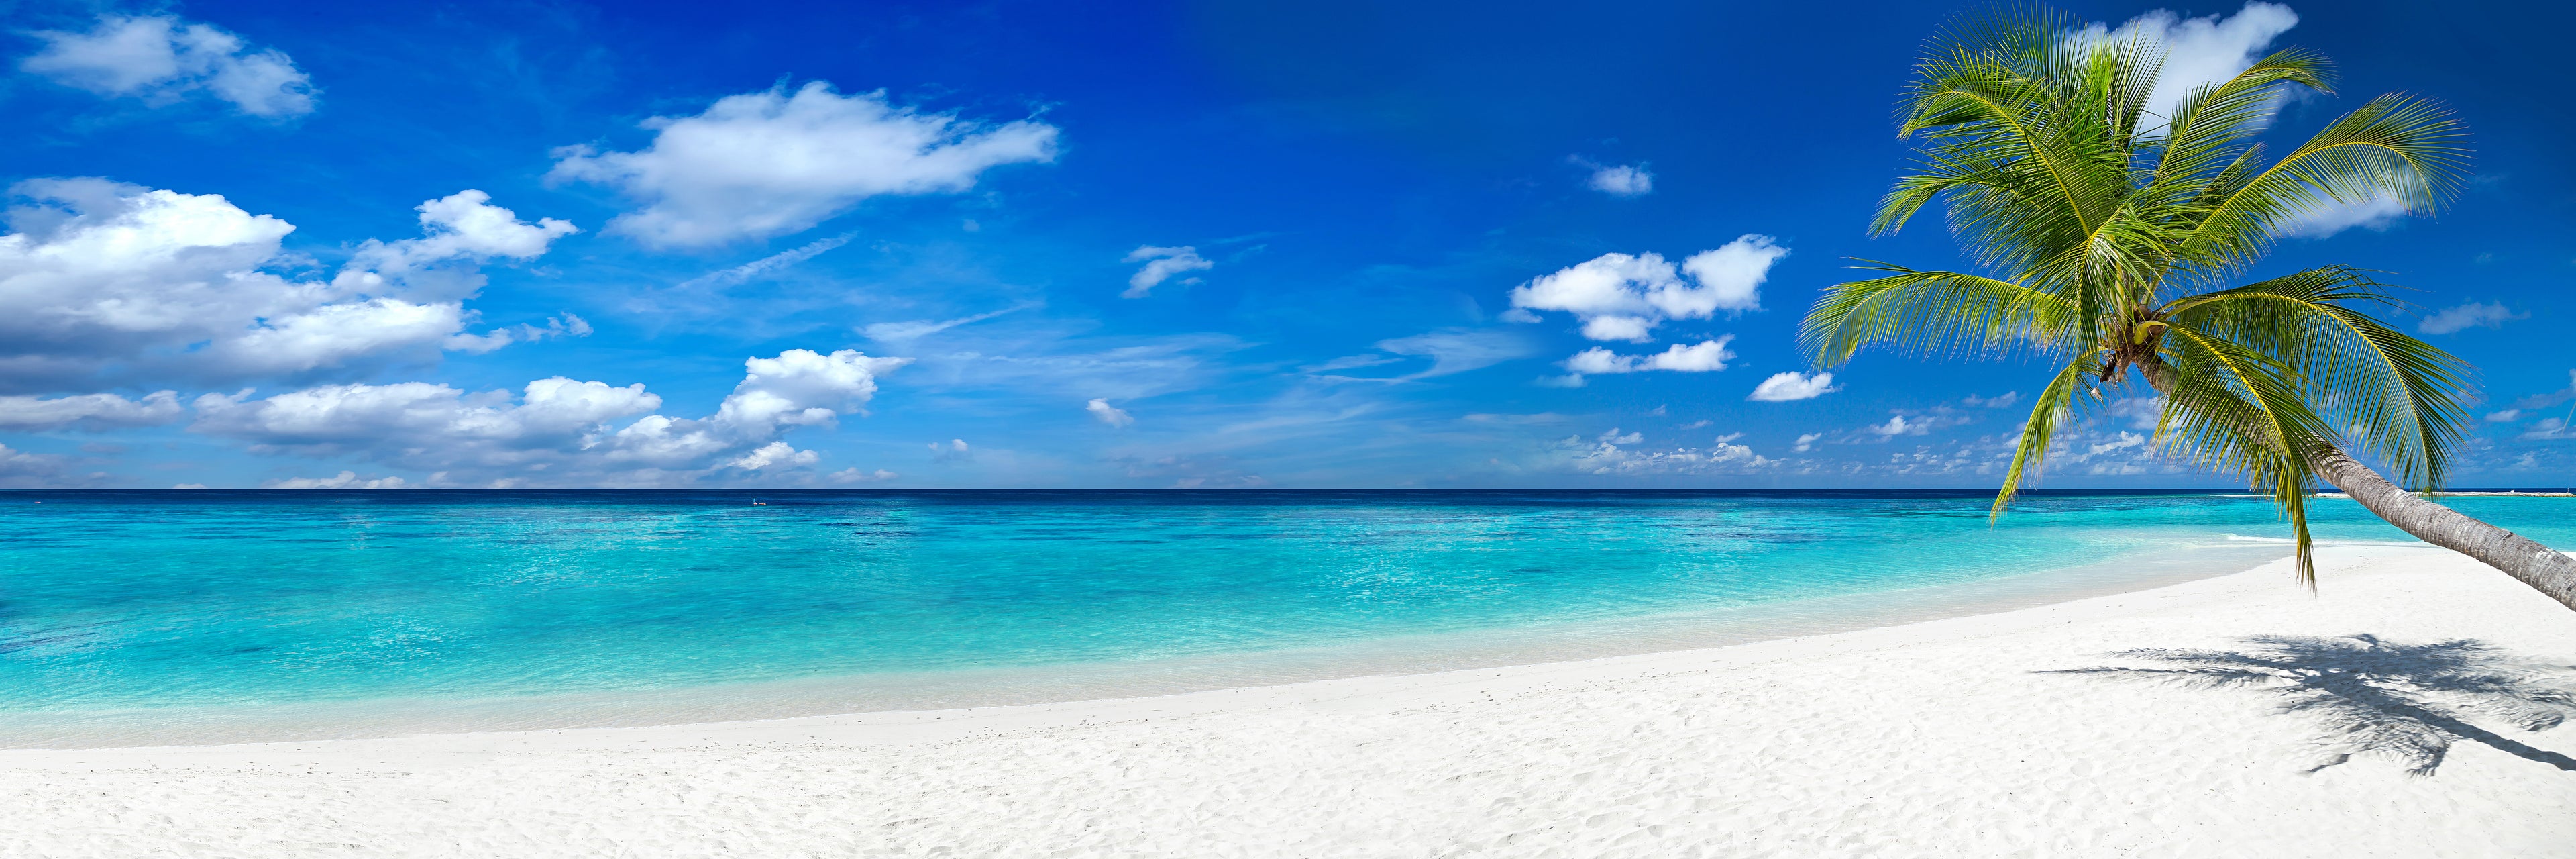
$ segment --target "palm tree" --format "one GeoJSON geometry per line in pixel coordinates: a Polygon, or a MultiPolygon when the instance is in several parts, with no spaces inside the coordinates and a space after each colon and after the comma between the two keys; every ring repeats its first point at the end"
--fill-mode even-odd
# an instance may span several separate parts
{"type": "Polygon", "coordinates": [[[2466,431],[2466,363],[2373,317],[2368,309],[2404,307],[2368,271],[2333,265],[2247,283],[2234,283],[2296,219],[2325,207],[2389,199],[2428,214],[2454,190],[2464,169],[2463,129],[2441,107],[2420,98],[2383,94],[2274,160],[2257,140],[2291,87],[2330,92],[2328,62],[2300,49],[2274,53],[2226,81],[2192,88],[2165,117],[2147,110],[2163,59],[2159,44],[2080,36],[2080,22],[2048,13],[1963,27],[1933,39],[1905,99],[1899,136],[1920,138],[1921,166],[1883,198],[1872,230],[1892,234],[1935,199],[1947,202],[1952,228],[1985,274],[1922,270],[1864,261],[1879,276],[1832,286],[1807,315],[1800,336],[1822,367],[1845,363],[1864,345],[1883,344],[1924,356],[2033,356],[2057,367],[2033,405],[1992,512],[2000,516],[2026,477],[2037,474],[2055,433],[2106,402],[2105,391],[2142,378],[2164,402],[2154,438],[2159,449],[2243,476],[2282,507],[2295,533],[2297,577],[2314,585],[2305,503],[2321,478],[2409,534],[2475,557],[2576,609],[2576,560],[2406,491],[2350,455],[2355,449],[2383,461],[2404,482],[2428,492],[2438,489],[2466,431]]]}

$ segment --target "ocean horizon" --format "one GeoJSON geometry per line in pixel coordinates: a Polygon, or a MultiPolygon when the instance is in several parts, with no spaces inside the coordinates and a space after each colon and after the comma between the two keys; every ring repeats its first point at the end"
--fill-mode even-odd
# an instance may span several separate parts
{"type": "MultiPolygon", "coordinates": [[[[2235,572],[2287,555],[2287,530],[2267,498],[2221,491],[2034,491],[1990,526],[1985,492],[1966,490],[769,490],[37,491],[1,495],[0,554],[0,745],[93,746],[689,722],[1115,697],[1668,651],[1992,611],[2235,572]]],[[[2543,540],[2576,539],[2576,498],[2468,496],[2450,503],[2543,540]]],[[[2322,544],[2413,543],[2348,501],[2317,498],[2311,517],[2322,544]]]]}

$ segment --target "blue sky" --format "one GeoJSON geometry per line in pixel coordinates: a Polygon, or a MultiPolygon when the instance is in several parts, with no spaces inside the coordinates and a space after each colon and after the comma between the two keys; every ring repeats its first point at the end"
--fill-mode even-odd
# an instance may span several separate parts
{"type": "MultiPolygon", "coordinates": [[[[683,4],[9,4],[1,94],[16,133],[0,137],[11,210],[0,266],[0,486],[1623,487],[1991,487],[2039,368],[1872,353],[1822,379],[1794,347],[1795,320],[1854,256],[1931,268],[1966,266],[1937,220],[1872,239],[1868,214],[1907,159],[1890,117],[1917,46],[1964,5],[1734,8],[1704,4],[1408,4],[1321,4],[683,4]]],[[[2336,262],[2386,271],[2422,305],[2403,323],[2482,369],[2481,421],[2458,485],[2558,487],[2576,482],[2568,424],[2575,357],[2553,331],[2576,310],[2576,176],[2565,158],[2576,110],[2541,63],[2567,22],[2525,7],[2345,5],[2069,6],[2086,19],[2165,35],[2184,68],[2227,74],[2261,51],[2304,45],[2339,61],[2341,95],[2292,101],[2275,131],[2290,139],[2381,91],[2415,91],[2446,101],[2473,130],[2476,178],[2438,218],[2356,209],[2305,227],[2254,274],[2336,262]]],[[[2127,415],[2152,413],[2143,398],[2069,436],[2043,487],[2225,485],[2156,457],[2127,415]]]]}

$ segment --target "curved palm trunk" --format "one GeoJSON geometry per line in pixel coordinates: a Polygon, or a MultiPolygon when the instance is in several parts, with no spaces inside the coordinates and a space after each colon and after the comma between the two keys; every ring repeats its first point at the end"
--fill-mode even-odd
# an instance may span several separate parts
{"type": "Polygon", "coordinates": [[[2457,551],[2498,569],[2576,610],[2576,560],[2534,541],[2473,518],[2405,490],[2339,450],[2311,459],[2320,474],[2376,515],[2403,530],[2430,543],[2457,551]]]}
{"type": "MultiPolygon", "coordinates": [[[[2402,530],[2432,544],[2454,550],[2500,570],[2566,606],[2576,610],[2576,559],[2529,539],[2465,515],[2406,490],[2338,449],[2310,457],[2315,470],[2369,511],[2402,530]]],[[[2170,395],[2172,368],[2156,361],[2138,367],[2157,392],[2170,395]]]]}

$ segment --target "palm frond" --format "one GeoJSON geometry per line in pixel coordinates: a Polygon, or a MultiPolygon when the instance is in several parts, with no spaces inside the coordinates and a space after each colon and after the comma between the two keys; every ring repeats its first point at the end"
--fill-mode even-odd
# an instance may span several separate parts
{"type": "Polygon", "coordinates": [[[2012,462],[1990,510],[1990,522],[2002,515],[2026,479],[2038,476],[2057,427],[2071,417],[2077,390],[2088,388],[2087,381],[2099,373],[2103,351],[2094,349],[2068,362],[2040,392],[2018,438],[2012,462]]]}
{"type": "Polygon", "coordinates": [[[1945,356],[1970,352],[2001,353],[2020,343],[2042,352],[2067,348],[2082,331],[2072,305],[2061,298],[2005,281],[1945,271],[1919,271],[1873,262],[1858,268],[1893,273],[1887,276],[1839,284],[1827,289],[1801,325],[1800,341],[1820,366],[1833,367],[1849,360],[1864,344],[1885,343],[1916,354],[1945,356]]]}
{"type": "Polygon", "coordinates": [[[2314,583],[2305,498],[2319,480],[2316,463],[2351,446],[2387,462],[2419,489],[2440,486],[2467,432],[2468,370],[2459,360],[2378,320],[2372,311],[2398,306],[2387,288],[2356,269],[2329,266],[2231,288],[2210,289],[2260,258],[2282,232],[2325,207],[2392,199],[2414,213],[2431,213],[2455,192],[2466,159],[2461,126],[2431,101],[2394,94],[2372,99],[2273,161],[2261,137],[2289,90],[2332,91],[2332,70],[2323,56],[2293,48],[2263,58],[2227,80],[2191,89],[2168,117],[2146,112],[2165,67],[2161,44],[2092,35],[2080,19],[2044,12],[1977,19],[1942,32],[1920,57],[1898,118],[1899,136],[1915,140],[1919,164],[1881,199],[1871,231],[1892,234],[1936,202],[1974,266],[1970,272],[1927,271],[1869,262],[1873,277],[1829,287],[1801,324],[1800,340],[1820,366],[1840,365],[1873,343],[1924,356],[2036,354],[2058,368],[2031,409],[1992,513],[1998,514],[2041,469],[2056,434],[2083,421],[2088,392],[2122,382],[2121,370],[2136,369],[2164,396],[2155,449],[2240,475],[2279,504],[2296,535],[2299,578],[2314,583]]]}
{"type": "Polygon", "coordinates": [[[2464,134],[2459,124],[2435,102],[2390,94],[2375,99],[2329,125],[2274,164],[2252,175],[2217,201],[2185,238],[2184,253],[2240,268],[2267,251],[2275,233],[2301,218],[2337,205],[2358,205],[2381,199],[2395,200],[2412,213],[2431,214],[2455,192],[2465,165],[2464,134]]]}
{"type": "Polygon", "coordinates": [[[2315,482],[2310,463],[2313,452],[2332,445],[2333,429],[2305,400],[2306,381],[2292,367],[2256,351],[2183,326],[2173,326],[2165,341],[2172,365],[2156,441],[2161,449],[2187,452],[2202,464],[2246,475],[2252,488],[2268,493],[2289,519],[2296,541],[2296,578],[2311,587],[2314,583],[2312,545],[2303,505],[2315,482]]]}
{"type": "Polygon", "coordinates": [[[2396,303],[2383,286],[2363,272],[2344,266],[2327,266],[2174,302],[2170,320],[2258,352],[2294,369],[2309,383],[2309,400],[2326,405],[2354,442],[2391,465],[2402,481],[2424,491],[2438,488],[2470,425],[2465,406],[2468,368],[2459,358],[2383,324],[2353,305],[2396,303]]]}

